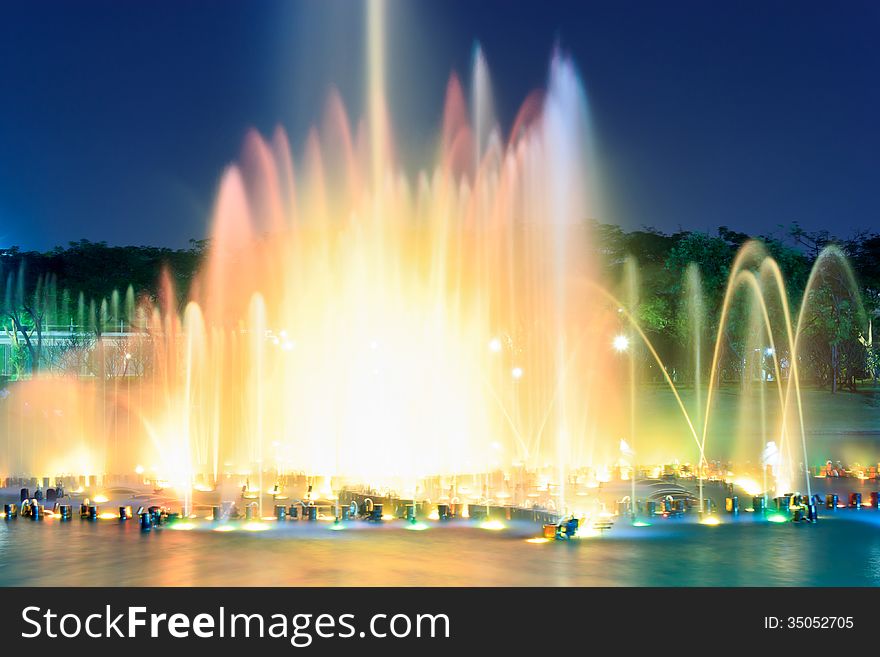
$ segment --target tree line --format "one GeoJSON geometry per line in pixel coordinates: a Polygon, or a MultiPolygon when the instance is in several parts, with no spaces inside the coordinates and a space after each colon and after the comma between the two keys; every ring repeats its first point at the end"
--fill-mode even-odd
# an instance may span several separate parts
{"type": "MultiPolygon", "coordinates": [[[[790,320],[795,326],[803,303],[804,311],[798,347],[798,366],[802,379],[836,392],[841,386],[855,391],[859,382],[869,379],[875,382],[880,371],[880,352],[873,339],[873,324],[880,311],[880,234],[862,230],[842,239],[824,231],[807,231],[796,223],[781,229],[782,235],[751,236],[722,226],[713,234],[696,231],[669,233],[650,228],[628,232],[615,225],[601,224],[596,225],[597,243],[602,251],[609,280],[620,280],[627,256],[633,256],[638,264],[640,297],[636,313],[640,324],[678,381],[693,379],[692,324],[684,274],[692,263],[698,268],[702,291],[703,329],[703,362],[704,368],[711,359],[711,345],[718,329],[722,305],[735,256],[750,239],[757,239],[778,264],[785,282],[790,320]],[[806,288],[812,270],[825,249],[832,246],[843,258],[825,258],[817,268],[809,292],[806,288]]],[[[734,300],[722,337],[721,380],[745,381],[756,329],[754,301],[743,288],[734,300]]],[[[781,305],[768,293],[768,313],[780,336],[784,335],[781,305]]],[[[780,360],[790,362],[792,357],[784,340],[778,346],[780,360]]]]}

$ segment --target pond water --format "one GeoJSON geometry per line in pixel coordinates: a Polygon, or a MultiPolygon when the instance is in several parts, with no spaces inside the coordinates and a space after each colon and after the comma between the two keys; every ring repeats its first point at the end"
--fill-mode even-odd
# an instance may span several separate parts
{"type": "Polygon", "coordinates": [[[745,512],[737,518],[719,514],[720,526],[704,526],[691,519],[656,519],[650,526],[638,527],[620,523],[600,535],[571,541],[527,542],[541,532],[534,524],[510,524],[500,531],[489,531],[466,521],[445,523],[427,522],[425,531],[407,531],[405,521],[390,521],[379,526],[361,522],[348,523],[344,531],[332,531],[330,522],[261,522],[262,531],[248,531],[242,522],[221,533],[208,521],[192,521],[190,531],[178,531],[166,526],[142,533],[136,521],[101,520],[61,522],[58,518],[0,520],[0,585],[7,586],[383,586],[803,586],[880,586],[880,511],[865,509],[824,514],[817,524],[771,523],[745,512]]]}

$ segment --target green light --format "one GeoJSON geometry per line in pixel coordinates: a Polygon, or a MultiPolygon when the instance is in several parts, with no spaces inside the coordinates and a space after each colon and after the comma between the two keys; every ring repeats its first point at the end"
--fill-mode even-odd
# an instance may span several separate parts
{"type": "Polygon", "coordinates": [[[181,531],[185,531],[195,529],[195,525],[194,523],[178,521],[174,521],[173,523],[169,525],[169,529],[181,531]]]}
{"type": "Polygon", "coordinates": [[[420,531],[427,530],[430,526],[426,524],[421,522],[415,522],[405,526],[404,528],[411,531],[420,531]]]}
{"type": "Polygon", "coordinates": [[[781,514],[776,513],[771,515],[767,517],[767,521],[775,523],[784,523],[788,521],[787,517],[781,514]]]}
{"type": "Polygon", "coordinates": [[[631,524],[635,527],[644,527],[651,526],[651,523],[636,520],[631,524]]]}

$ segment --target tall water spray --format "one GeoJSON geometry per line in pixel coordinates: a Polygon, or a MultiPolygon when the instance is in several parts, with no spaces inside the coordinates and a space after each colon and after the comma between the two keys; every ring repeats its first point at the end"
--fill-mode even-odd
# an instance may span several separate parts
{"type": "MultiPolygon", "coordinates": [[[[262,490],[262,474],[294,471],[413,490],[421,478],[513,467],[546,468],[557,507],[565,508],[567,471],[594,458],[594,437],[619,435],[617,407],[626,407],[613,386],[592,386],[591,380],[613,379],[614,357],[601,335],[615,309],[583,289],[582,279],[596,277],[587,221],[596,214],[586,98],[572,62],[559,51],[552,57],[546,94],[527,100],[505,140],[495,118],[488,64],[480,49],[475,50],[469,95],[454,74],[450,79],[435,160],[414,174],[402,170],[394,155],[391,117],[384,93],[383,6],[375,1],[369,5],[367,121],[351,122],[338,94],[330,93],[322,125],[308,135],[302,156],[295,159],[281,128],[268,141],[253,131],[245,139],[241,162],[224,171],[212,214],[209,254],[183,304],[166,277],[158,302],[115,296],[98,310],[83,311],[102,325],[126,312],[153,374],[132,387],[99,375],[98,406],[83,412],[91,472],[130,472],[137,466],[186,490],[194,481],[248,473],[262,490]],[[124,444],[119,443],[117,407],[135,427],[124,444]]],[[[64,448],[52,449],[55,473],[79,469],[64,448]]],[[[73,388],[91,388],[85,381],[64,381],[73,388]]]]}

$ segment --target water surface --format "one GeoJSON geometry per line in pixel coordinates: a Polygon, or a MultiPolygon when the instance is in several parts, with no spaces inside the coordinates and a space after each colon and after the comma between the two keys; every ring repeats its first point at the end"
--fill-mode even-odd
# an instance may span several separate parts
{"type": "Polygon", "coordinates": [[[0,521],[0,585],[213,586],[366,586],[381,585],[404,586],[570,586],[872,586],[880,584],[880,511],[862,510],[826,515],[815,525],[758,522],[748,513],[734,521],[721,515],[722,525],[710,527],[683,520],[658,520],[648,527],[617,526],[600,536],[570,542],[530,543],[525,540],[539,533],[533,525],[519,525],[492,532],[468,523],[430,523],[426,531],[407,531],[402,520],[376,526],[356,521],[343,531],[331,531],[329,523],[287,522],[259,532],[215,532],[206,520],[190,531],[175,531],[165,527],[143,534],[136,523],[111,520],[61,522],[57,519],[0,521]]]}

